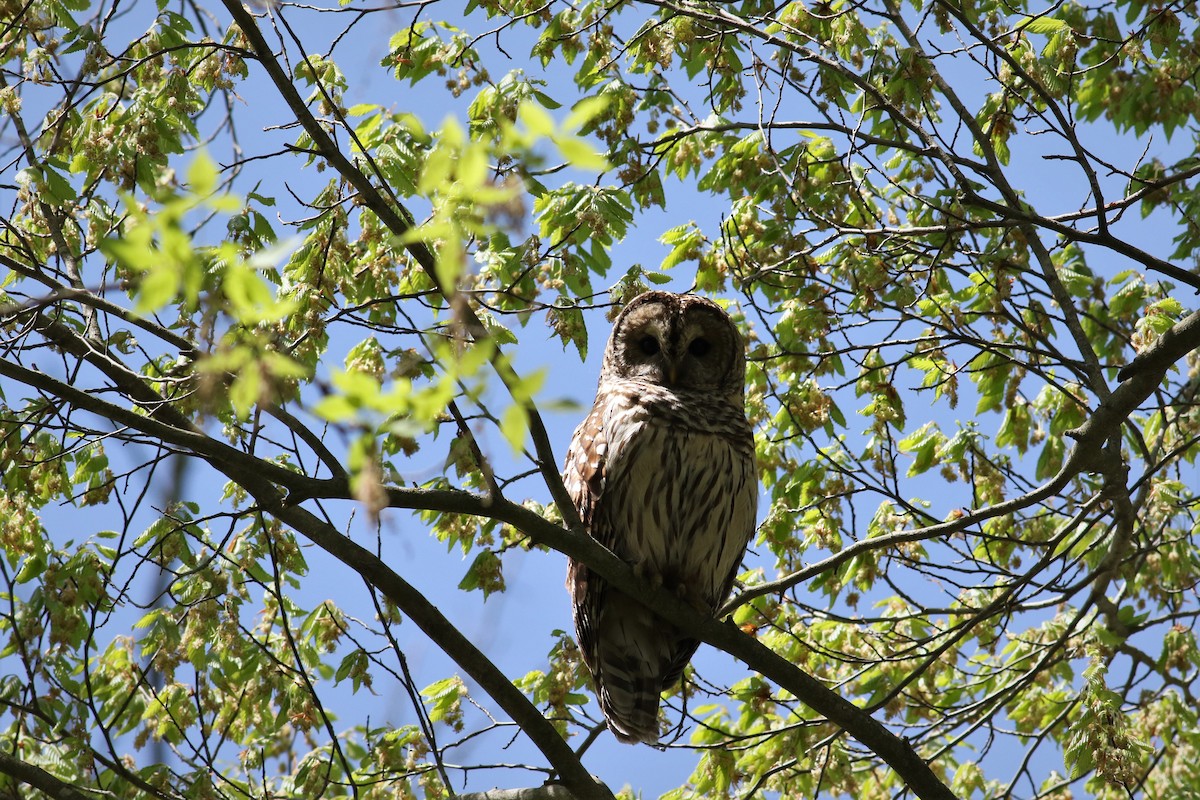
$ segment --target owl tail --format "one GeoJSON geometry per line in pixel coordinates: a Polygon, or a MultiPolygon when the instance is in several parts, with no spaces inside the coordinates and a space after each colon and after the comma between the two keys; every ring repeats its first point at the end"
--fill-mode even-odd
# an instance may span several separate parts
{"type": "Polygon", "coordinates": [[[657,743],[659,736],[658,714],[662,680],[656,676],[629,674],[640,667],[636,664],[623,665],[610,662],[605,665],[602,682],[599,686],[598,699],[610,729],[619,741],[630,744],[641,742],[652,744],[657,743]]]}
{"type": "MultiPolygon", "coordinates": [[[[661,692],[668,686],[663,682],[671,673],[678,650],[679,638],[672,629],[634,602],[612,593],[600,621],[595,658],[595,674],[600,706],[610,728],[619,740],[625,743],[656,743],[659,738],[658,712],[661,692]]],[[[677,670],[673,679],[678,680],[677,670]]]]}

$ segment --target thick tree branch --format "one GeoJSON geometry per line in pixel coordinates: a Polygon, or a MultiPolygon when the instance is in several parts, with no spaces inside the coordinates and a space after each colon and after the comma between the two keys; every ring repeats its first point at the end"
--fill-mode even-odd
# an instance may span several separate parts
{"type": "Polygon", "coordinates": [[[39,790],[54,800],[95,800],[95,796],[81,791],[74,786],[63,781],[41,768],[21,760],[7,753],[0,752],[0,771],[14,780],[39,790]]]}

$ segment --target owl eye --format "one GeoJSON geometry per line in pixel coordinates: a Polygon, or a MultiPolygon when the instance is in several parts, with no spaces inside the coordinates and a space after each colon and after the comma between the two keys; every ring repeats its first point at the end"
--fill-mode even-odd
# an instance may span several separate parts
{"type": "Polygon", "coordinates": [[[660,351],[660,346],[658,340],[654,337],[650,335],[644,335],[638,342],[639,349],[647,356],[652,356],[656,354],[660,351]]]}
{"type": "Polygon", "coordinates": [[[706,339],[702,337],[698,337],[691,342],[688,347],[688,351],[693,357],[700,358],[707,354],[711,348],[711,343],[706,339]]]}

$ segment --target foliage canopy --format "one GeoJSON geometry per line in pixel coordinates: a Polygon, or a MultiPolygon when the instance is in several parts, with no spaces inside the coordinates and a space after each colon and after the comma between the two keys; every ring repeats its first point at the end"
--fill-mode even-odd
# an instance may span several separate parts
{"type": "Polygon", "coordinates": [[[588,768],[616,746],[608,736],[585,751],[598,721],[574,643],[533,606],[505,636],[548,650],[535,671],[514,673],[466,637],[438,600],[457,589],[495,599],[513,568],[555,550],[579,558],[738,662],[734,668],[694,671],[670,700],[664,741],[692,759],[668,797],[1200,797],[1197,618],[1200,406],[1200,162],[1196,159],[1200,39],[1193,2],[1035,5],[987,0],[493,2],[370,3],[0,1],[0,265],[6,270],[0,300],[0,582],[0,782],[68,800],[98,791],[139,799],[427,796],[557,781],[526,796],[606,797],[640,777],[588,768]],[[544,415],[570,387],[546,365],[597,355],[607,312],[645,288],[664,284],[723,297],[751,335],[748,410],[754,423],[766,512],[727,623],[704,619],[575,533],[557,472],[566,435],[544,415]],[[424,566],[400,561],[386,522],[409,515],[467,564],[423,594],[424,566]],[[412,703],[399,720],[364,712],[361,698],[399,685],[412,703]],[[448,657],[439,675],[417,675],[405,653],[428,640],[448,657]],[[370,608],[347,609],[349,577],[365,581],[370,608]],[[547,324],[564,349],[540,346],[547,324]]]}

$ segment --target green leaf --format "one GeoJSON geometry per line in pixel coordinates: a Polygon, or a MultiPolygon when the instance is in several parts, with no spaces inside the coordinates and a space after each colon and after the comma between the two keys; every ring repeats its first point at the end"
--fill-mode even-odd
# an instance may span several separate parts
{"type": "Polygon", "coordinates": [[[75,200],[78,195],[74,188],[65,177],[44,163],[40,169],[42,179],[40,184],[44,187],[43,200],[50,201],[50,205],[60,207],[68,204],[75,200]]]}
{"type": "Polygon", "coordinates": [[[1045,439],[1037,461],[1035,473],[1036,479],[1040,481],[1046,480],[1054,476],[1061,468],[1065,457],[1066,449],[1062,438],[1055,436],[1045,439]]]}
{"type": "Polygon", "coordinates": [[[21,568],[15,577],[16,584],[25,584],[41,576],[44,572],[47,566],[47,559],[45,553],[38,551],[27,556],[21,568]]]}
{"type": "Polygon", "coordinates": [[[478,143],[472,143],[463,148],[457,165],[456,174],[457,180],[460,184],[460,190],[469,193],[475,193],[486,184],[489,170],[487,149],[478,143]]]}
{"type": "Polygon", "coordinates": [[[506,408],[502,414],[499,427],[502,434],[515,454],[520,454],[524,448],[524,444],[529,428],[529,420],[528,413],[523,406],[515,403],[506,408]]]}
{"type": "Polygon", "coordinates": [[[1070,26],[1065,21],[1049,16],[1040,16],[1038,17],[1023,17],[1016,27],[1030,33],[1050,35],[1070,30],[1070,26]]]}
{"type": "Polygon", "coordinates": [[[138,286],[135,310],[140,314],[149,314],[166,306],[178,296],[182,283],[182,274],[170,263],[159,263],[144,275],[138,286]]]}
{"type": "Polygon", "coordinates": [[[532,95],[544,108],[553,110],[561,107],[561,104],[556,101],[548,95],[541,91],[536,90],[531,93],[532,95]]]}
{"type": "Polygon", "coordinates": [[[903,439],[898,444],[901,451],[914,455],[914,459],[907,473],[911,477],[922,474],[935,465],[939,446],[946,439],[931,421],[903,439]]]}
{"type": "Polygon", "coordinates": [[[554,141],[569,164],[577,169],[602,172],[609,169],[609,163],[605,156],[597,151],[588,143],[578,138],[567,136],[559,136],[554,141]]]}
{"type": "Polygon", "coordinates": [[[247,420],[251,409],[259,402],[263,386],[263,375],[257,365],[252,363],[248,365],[236,375],[229,388],[229,397],[231,405],[240,420],[247,420]]]}
{"type": "Polygon", "coordinates": [[[607,110],[611,103],[611,98],[607,95],[602,94],[583,98],[575,104],[562,125],[564,130],[575,131],[583,128],[607,110]]]}
{"type": "Polygon", "coordinates": [[[459,583],[458,588],[465,591],[470,591],[481,590],[485,599],[495,592],[502,592],[505,587],[501,560],[494,551],[484,550],[476,556],[464,577],[459,583]]]}
{"type": "Polygon", "coordinates": [[[450,177],[454,164],[454,154],[443,147],[438,147],[428,154],[423,165],[417,187],[418,192],[423,195],[429,196],[449,182],[450,177]]]}
{"type": "MultiPolygon", "coordinates": [[[[297,308],[298,301],[292,298],[278,298],[259,271],[252,267],[253,262],[232,264],[224,271],[222,287],[231,305],[232,314],[239,322],[249,325],[285,319],[297,308]]],[[[273,260],[268,253],[265,257],[270,264],[273,260]]],[[[260,257],[259,264],[264,260],[260,257]]]]}
{"type": "Polygon", "coordinates": [[[540,138],[548,138],[553,137],[557,130],[552,117],[539,105],[529,102],[523,102],[517,109],[518,118],[533,135],[540,138]]]}
{"type": "Polygon", "coordinates": [[[429,714],[431,721],[438,722],[453,716],[459,710],[461,697],[465,694],[465,688],[461,680],[457,677],[452,677],[435,682],[423,689],[421,693],[429,707],[429,714]]]}
{"type": "Polygon", "coordinates": [[[202,198],[207,197],[216,191],[219,175],[217,165],[208,155],[206,150],[201,149],[195,154],[187,171],[187,182],[189,190],[197,196],[202,198]]]}

